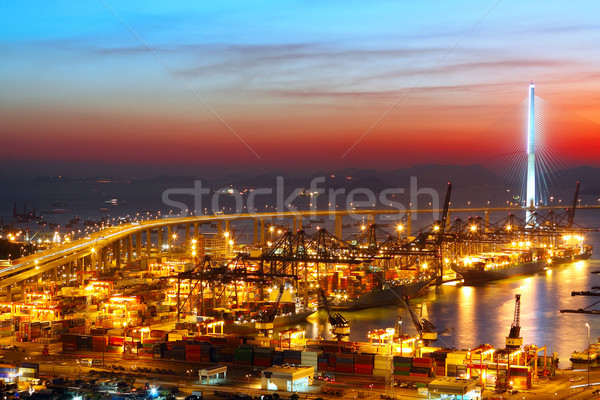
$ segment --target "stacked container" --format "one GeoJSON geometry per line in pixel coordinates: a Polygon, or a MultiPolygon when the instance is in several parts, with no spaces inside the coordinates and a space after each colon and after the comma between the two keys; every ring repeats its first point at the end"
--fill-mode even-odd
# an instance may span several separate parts
{"type": "Polygon", "coordinates": [[[465,363],[468,352],[464,351],[458,351],[456,352],[448,353],[445,361],[446,365],[446,376],[450,377],[465,378],[467,376],[465,363]]]}
{"type": "Polygon", "coordinates": [[[319,372],[323,372],[327,371],[328,363],[328,358],[329,354],[325,353],[320,355],[317,360],[318,366],[317,364],[317,369],[319,372]]]}
{"type": "Polygon", "coordinates": [[[273,349],[269,347],[266,348],[262,347],[258,347],[254,353],[254,365],[262,367],[271,367],[273,364],[273,349]]]}
{"type": "Polygon", "coordinates": [[[354,360],[354,373],[360,375],[372,375],[374,367],[374,354],[356,354],[354,360]]]}
{"type": "Polygon", "coordinates": [[[64,333],[61,336],[61,341],[63,345],[63,352],[75,352],[77,349],[77,335],[74,334],[64,333]]]}
{"type": "Polygon", "coordinates": [[[234,353],[233,348],[229,347],[224,347],[220,349],[220,362],[223,363],[233,363],[234,361],[234,353]]]}
{"type": "Polygon", "coordinates": [[[315,351],[312,351],[306,350],[302,352],[301,353],[301,365],[310,367],[310,366],[314,367],[314,370],[317,371],[318,369],[318,362],[319,352],[315,351]]]}
{"type": "Polygon", "coordinates": [[[430,352],[430,356],[433,360],[434,373],[436,377],[444,377],[446,372],[445,368],[447,355],[451,351],[447,350],[439,350],[431,353],[430,352]]]}
{"type": "Polygon", "coordinates": [[[399,377],[410,376],[410,373],[412,365],[412,357],[394,356],[393,361],[394,375],[397,380],[399,377]]]}
{"type": "Polygon", "coordinates": [[[296,365],[301,365],[302,361],[301,357],[302,351],[296,350],[284,350],[284,362],[285,364],[296,365]]]}
{"type": "Polygon", "coordinates": [[[343,373],[354,374],[354,354],[337,353],[335,359],[335,373],[343,373]]]}
{"type": "Polygon", "coordinates": [[[77,337],[77,349],[83,351],[93,351],[92,340],[92,336],[87,336],[81,335],[77,337]]]}
{"type": "Polygon", "coordinates": [[[410,372],[410,377],[420,377],[425,378],[429,377],[433,375],[433,359],[428,357],[420,357],[422,358],[415,357],[412,361],[412,366],[410,372]]]}
{"type": "Polygon", "coordinates": [[[188,343],[185,347],[185,360],[187,361],[198,362],[202,361],[203,352],[202,346],[198,344],[190,344],[188,343]]]}
{"type": "Polygon", "coordinates": [[[13,332],[13,320],[9,319],[7,320],[0,321],[0,337],[7,337],[12,336],[13,332]]]}
{"type": "Polygon", "coordinates": [[[234,362],[236,365],[251,366],[253,365],[254,347],[251,345],[242,345],[234,350],[234,362]]]}
{"type": "Polygon", "coordinates": [[[280,351],[276,350],[273,353],[273,365],[280,365],[284,364],[284,351],[280,351]]]}
{"type": "Polygon", "coordinates": [[[186,342],[177,341],[179,342],[167,342],[165,349],[163,352],[163,357],[167,359],[179,360],[181,361],[185,360],[186,342]]]}
{"type": "Polygon", "coordinates": [[[376,355],[374,356],[373,371],[373,376],[379,376],[383,377],[387,376],[388,371],[390,367],[389,366],[388,356],[376,355]]]}

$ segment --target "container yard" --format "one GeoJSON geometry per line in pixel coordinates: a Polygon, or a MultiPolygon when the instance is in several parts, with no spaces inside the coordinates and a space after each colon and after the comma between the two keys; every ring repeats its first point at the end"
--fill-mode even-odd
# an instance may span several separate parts
{"type": "MultiPolygon", "coordinates": [[[[245,245],[233,242],[229,224],[213,238],[206,238],[185,224],[185,240],[175,247],[177,225],[167,227],[171,245],[164,248],[161,230],[156,249],[146,229],[146,251],[143,255],[141,231],[132,240],[130,236],[91,252],[86,258],[34,275],[39,263],[33,260],[33,276],[23,281],[20,292],[7,288],[0,325],[1,337],[45,346],[41,355],[57,352],[71,359],[93,359],[102,367],[108,362],[163,363],[186,367],[188,371],[228,367],[235,371],[267,371],[260,384],[266,388],[307,387],[318,379],[351,385],[393,387],[442,388],[450,382],[473,381],[479,389],[497,392],[528,391],[556,374],[559,357],[544,346],[525,345],[520,334],[520,294],[515,297],[514,317],[502,348],[483,343],[467,349],[441,348],[437,328],[413,307],[410,299],[424,295],[431,287],[449,282],[465,285],[533,273],[550,265],[556,266],[591,256],[591,246],[585,245],[581,231],[566,224],[548,232],[545,225],[532,229],[527,220],[518,220],[514,216],[492,223],[484,219],[448,222],[449,186],[442,217],[416,236],[391,235],[372,221],[360,226],[359,233],[346,241],[322,228],[311,235],[302,229],[277,231],[268,243],[245,245]],[[408,310],[416,334],[405,334],[399,320],[394,328],[374,326],[362,342],[348,340],[352,323],[343,314],[377,306],[402,306],[408,310]],[[326,311],[332,339],[306,339],[306,332],[294,326],[320,309],[326,311]],[[305,380],[308,369],[312,379],[305,380]]],[[[6,367],[11,379],[35,373],[6,367]]],[[[7,267],[8,280],[20,274],[7,267]]],[[[473,391],[468,385],[455,390],[473,391]]]]}

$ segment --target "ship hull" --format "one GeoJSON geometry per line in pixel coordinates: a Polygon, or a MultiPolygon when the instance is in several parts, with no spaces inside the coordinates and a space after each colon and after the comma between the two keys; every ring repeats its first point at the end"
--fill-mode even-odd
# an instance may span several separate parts
{"type": "MultiPolygon", "coordinates": [[[[291,315],[281,316],[276,316],[273,322],[273,327],[275,328],[287,326],[296,324],[304,321],[311,315],[316,311],[302,311],[291,315]]],[[[233,323],[224,325],[224,333],[250,333],[257,332],[257,329],[255,327],[255,322],[246,322],[244,323],[233,323]]]]}
{"type": "Polygon", "coordinates": [[[524,275],[531,275],[544,269],[548,264],[547,259],[533,262],[519,264],[503,268],[484,270],[479,270],[467,268],[457,268],[456,271],[463,279],[465,285],[472,285],[484,283],[491,281],[509,278],[524,275]]]}
{"type": "Polygon", "coordinates": [[[552,259],[552,264],[561,264],[568,263],[574,261],[589,259],[592,255],[592,251],[591,249],[587,249],[587,250],[579,254],[563,257],[556,257],[552,259]]]}
{"type": "Polygon", "coordinates": [[[382,306],[401,304],[403,296],[414,297],[419,295],[434,279],[431,279],[392,287],[380,290],[373,291],[362,295],[356,299],[330,304],[330,309],[335,310],[356,310],[382,306]]]}
{"type": "Polygon", "coordinates": [[[543,270],[546,266],[565,264],[573,261],[586,259],[590,258],[592,254],[592,250],[588,250],[579,254],[566,257],[555,257],[550,262],[547,260],[542,260],[528,263],[524,263],[500,269],[480,270],[465,268],[457,268],[456,272],[463,277],[464,285],[474,285],[496,280],[504,279],[524,275],[530,275],[543,270]]]}

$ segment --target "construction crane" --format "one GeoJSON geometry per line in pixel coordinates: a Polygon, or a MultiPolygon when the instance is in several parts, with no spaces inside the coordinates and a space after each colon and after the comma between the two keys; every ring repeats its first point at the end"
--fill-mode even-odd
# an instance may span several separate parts
{"type": "Polygon", "coordinates": [[[436,327],[429,321],[425,318],[417,316],[414,310],[409,303],[409,297],[405,295],[402,298],[402,299],[408,309],[414,325],[420,338],[427,347],[432,342],[437,340],[437,336],[436,327]]]}
{"type": "Polygon", "coordinates": [[[325,293],[321,287],[319,291],[323,301],[323,304],[327,312],[328,316],[328,320],[332,327],[331,330],[332,334],[336,336],[337,340],[340,340],[350,335],[350,328],[347,320],[340,314],[336,312],[332,312],[326,297],[325,293]]]}
{"type": "Polygon", "coordinates": [[[506,338],[506,349],[516,349],[520,348],[523,344],[523,339],[520,335],[520,301],[521,295],[516,293],[515,298],[515,303],[514,316],[509,333],[509,334],[506,338]]]}
{"type": "Polygon", "coordinates": [[[273,330],[274,326],[274,319],[276,315],[278,307],[284,292],[284,285],[280,285],[279,291],[274,307],[261,313],[258,317],[259,321],[255,322],[255,328],[265,336],[267,336],[269,332],[273,330]]]}

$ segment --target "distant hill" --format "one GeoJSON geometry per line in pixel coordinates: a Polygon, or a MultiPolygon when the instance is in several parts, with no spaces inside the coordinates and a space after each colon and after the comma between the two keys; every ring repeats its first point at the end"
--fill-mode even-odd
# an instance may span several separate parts
{"type": "MultiPolygon", "coordinates": [[[[194,176],[169,176],[165,175],[142,179],[135,179],[112,177],[92,177],[84,179],[75,179],[67,177],[50,176],[34,178],[31,182],[48,184],[57,183],[97,182],[103,180],[108,182],[153,185],[164,187],[175,185],[182,187],[192,187],[195,180],[201,180],[204,187],[218,188],[231,187],[238,189],[251,188],[276,188],[279,177],[283,178],[286,192],[295,188],[309,188],[312,180],[316,178],[326,178],[318,184],[319,188],[344,188],[348,189],[365,188],[377,193],[388,188],[404,188],[405,192],[410,191],[411,179],[416,178],[417,188],[432,188],[442,192],[449,182],[453,184],[454,190],[453,198],[459,200],[463,195],[467,201],[485,198],[489,202],[496,198],[505,198],[507,190],[512,193],[507,200],[522,189],[510,187],[510,183],[495,173],[479,165],[469,165],[465,166],[455,165],[426,164],[386,171],[380,171],[372,169],[347,168],[330,172],[323,172],[294,176],[278,171],[253,176],[243,172],[232,174],[219,178],[210,178],[194,176]]],[[[566,196],[573,192],[577,181],[581,181],[581,195],[600,195],[600,167],[580,166],[548,173],[545,177],[549,192],[566,196]]]]}

